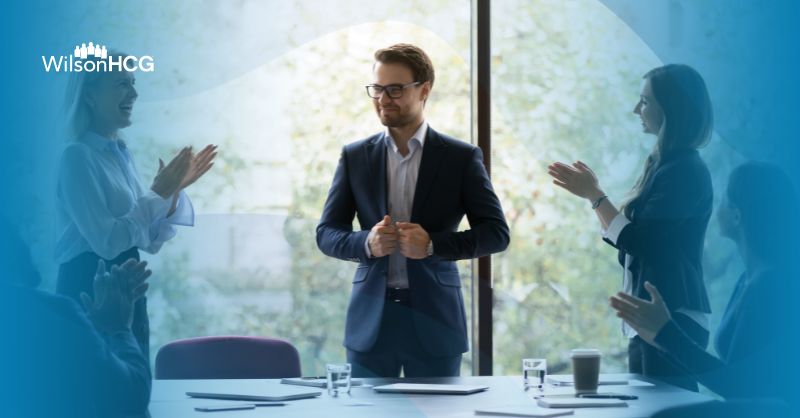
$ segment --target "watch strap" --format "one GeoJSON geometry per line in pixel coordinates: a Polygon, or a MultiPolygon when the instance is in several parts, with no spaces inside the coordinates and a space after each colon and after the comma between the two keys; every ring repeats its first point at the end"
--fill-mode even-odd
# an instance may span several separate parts
{"type": "Polygon", "coordinates": [[[600,204],[602,201],[608,197],[607,195],[603,195],[603,196],[596,200],[592,202],[592,209],[596,209],[600,204]]]}

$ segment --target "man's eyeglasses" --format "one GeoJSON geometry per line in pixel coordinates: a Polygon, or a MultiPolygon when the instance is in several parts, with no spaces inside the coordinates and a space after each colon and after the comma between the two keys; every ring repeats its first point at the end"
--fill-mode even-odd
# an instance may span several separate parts
{"type": "Polygon", "coordinates": [[[384,91],[389,97],[393,99],[397,99],[402,98],[404,88],[420,84],[420,82],[416,82],[403,86],[394,85],[392,86],[382,86],[374,84],[370,84],[366,86],[367,92],[370,97],[374,99],[379,99],[384,91]]]}

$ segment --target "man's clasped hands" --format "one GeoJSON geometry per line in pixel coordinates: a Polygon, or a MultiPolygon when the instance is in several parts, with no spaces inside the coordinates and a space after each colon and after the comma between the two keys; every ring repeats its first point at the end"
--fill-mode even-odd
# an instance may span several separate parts
{"type": "Polygon", "coordinates": [[[382,257],[396,252],[399,245],[400,253],[406,257],[412,259],[420,259],[428,257],[427,247],[431,240],[429,235],[419,224],[404,222],[397,222],[396,225],[392,223],[390,216],[386,215],[384,219],[373,227],[368,237],[368,243],[370,252],[373,257],[382,257]]]}

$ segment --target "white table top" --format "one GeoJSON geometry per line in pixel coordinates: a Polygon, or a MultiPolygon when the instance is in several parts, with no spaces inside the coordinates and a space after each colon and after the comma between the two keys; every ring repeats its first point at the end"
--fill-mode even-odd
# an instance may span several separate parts
{"type": "MultiPolygon", "coordinates": [[[[474,416],[474,409],[507,405],[536,405],[533,396],[543,395],[574,394],[572,387],[546,387],[543,393],[536,389],[522,390],[522,376],[494,376],[487,377],[430,378],[424,379],[365,379],[365,387],[354,386],[349,395],[341,395],[337,398],[330,397],[325,389],[320,389],[323,393],[320,398],[291,401],[285,407],[262,407],[251,410],[222,411],[210,413],[213,418],[259,416],[284,417],[394,417],[458,418],[474,416]],[[470,395],[417,395],[378,393],[372,392],[372,385],[399,383],[423,383],[485,385],[491,387],[487,391],[470,395]],[[373,406],[347,406],[354,401],[372,402],[373,406]]],[[[208,413],[195,411],[194,407],[254,403],[243,401],[229,401],[188,398],[186,392],[216,392],[235,393],[239,390],[250,389],[279,384],[279,380],[255,380],[153,380],[150,412],[153,418],[196,416],[209,416],[208,413]]],[[[639,396],[638,400],[627,401],[629,406],[625,408],[576,408],[574,416],[593,417],[647,417],[666,407],[705,402],[713,399],[708,396],[690,392],[644,376],[635,374],[617,375],[602,375],[614,379],[637,380],[630,385],[600,386],[599,392],[615,392],[639,396]]]]}

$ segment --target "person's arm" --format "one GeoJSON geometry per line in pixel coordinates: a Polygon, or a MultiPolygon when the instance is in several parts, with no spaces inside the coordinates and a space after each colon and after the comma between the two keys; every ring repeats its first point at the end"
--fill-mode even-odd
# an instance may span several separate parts
{"type": "Polygon", "coordinates": [[[136,243],[138,248],[150,254],[156,254],[160,249],[164,243],[170,240],[177,234],[177,230],[176,226],[186,226],[190,227],[194,226],[194,213],[193,206],[188,196],[183,190],[168,200],[168,204],[174,206],[173,213],[168,216],[164,215],[153,221],[149,228],[149,242],[136,243]]]}
{"type": "Polygon", "coordinates": [[[463,200],[470,229],[458,232],[435,232],[429,233],[430,239],[433,243],[434,257],[452,260],[472,259],[504,251],[508,246],[510,239],[510,232],[499,200],[494,191],[490,180],[484,166],[482,153],[479,148],[473,148],[469,162],[466,166],[461,187],[463,200]]]}
{"type": "Polygon", "coordinates": [[[99,335],[95,334],[98,340],[95,344],[98,348],[96,356],[93,360],[94,366],[93,377],[96,382],[96,399],[103,410],[117,412],[131,415],[144,413],[147,409],[150,399],[152,379],[148,360],[144,357],[132,332],[120,332],[104,340],[99,335]]]}
{"type": "Polygon", "coordinates": [[[154,191],[148,191],[138,198],[129,212],[119,217],[112,215],[108,209],[108,205],[100,179],[105,173],[98,172],[86,154],[86,151],[78,147],[67,147],[62,155],[59,177],[59,198],[83,237],[87,240],[93,251],[105,259],[113,259],[122,252],[132,247],[138,243],[151,245],[150,226],[154,220],[165,215],[169,207],[168,203],[154,191]]]}
{"type": "Polygon", "coordinates": [[[658,251],[662,242],[674,235],[675,231],[689,219],[700,216],[711,209],[711,196],[704,196],[704,190],[700,183],[704,180],[696,178],[696,172],[685,167],[676,165],[660,172],[654,181],[652,192],[641,211],[636,214],[637,222],[628,224],[623,228],[616,238],[615,243],[616,247],[633,256],[646,256],[658,251]],[[706,208],[703,202],[709,202],[706,208]]]}
{"type": "Polygon", "coordinates": [[[325,255],[344,260],[353,260],[358,259],[363,261],[369,258],[366,248],[368,248],[366,242],[371,230],[354,232],[352,223],[356,213],[356,201],[349,181],[347,155],[344,147],[342,152],[322,215],[321,221],[317,228],[317,243],[319,248],[325,255]]]}
{"type": "MultiPolygon", "coordinates": [[[[632,223],[614,207],[608,198],[603,199],[595,211],[601,223],[601,231],[604,239],[615,247],[633,256],[647,255],[657,250],[662,242],[672,236],[677,229],[690,218],[702,215],[710,209],[711,196],[706,196],[705,179],[691,166],[683,164],[659,169],[651,187],[652,192],[641,210],[637,212],[637,223],[632,223]],[[701,206],[702,202],[709,202],[708,208],[701,206]]],[[[597,200],[605,194],[600,186],[597,178],[589,167],[579,161],[571,167],[561,163],[556,163],[548,167],[555,184],[590,202],[597,200]]]]}
{"type": "Polygon", "coordinates": [[[86,350],[91,357],[87,359],[90,370],[85,371],[92,375],[90,381],[95,384],[95,399],[103,410],[131,414],[138,414],[145,411],[149,402],[151,385],[151,376],[148,361],[144,358],[131,330],[135,302],[144,295],[149,285],[145,282],[153,272],[145,269],[148,262],[139,262],[131,259],[119,266],[112,266],[110,275],[105,276],[105,264],[102,259],[98,261],[97,277],[93,283],[95,296],[93,300],[84,292],[80,296],[87,314],[81,313],[81,320],[85,322],[88,316],[95,328],[109,336],[106,340],[101,338],[95,333],[87,336],[89,344],[94,345],[94,349],[86,350]]]}
{"type": "MultiPolygon", "coordinates": [[[[696,344],[674,321],[670,321],[655,337],[655,342],[665,350],[659,353],[664,358],[693,376],[700,383],[716,393],[726,398],[738,398],[752,396],[753,389],[750,385],[742,384],[741,379],[742,370],[749,368],[758,361],[757,350],[747,349],[747,345],[752,347],[753,343],[764,339],[757,330],[747,329],[747,325],[737,324],[731,343],[731,350],[730,357],[738,360],[728,363],[709,353],[704,349],[696,344]],[[737,352],[746,352],[741,355],[737,352]]],[[[769,341],[760,343],[767,345],[769,341]]]]}
{"type": "MultiPolygon", "coordinates": [[[[728,363],[710,354],[688,337],[671,317],[670,313],[657,288],[646,282],[645,286],[651,296],[651,302],[621,292],[610,298],[611,306],[617,311],[617,315],[634,328],[642,339],[660,350],[665,359],[694,377],[705,386],[724,397],[734,397],[747,396],[754,389],[750,386],[741,384],[741,372],[752,356],[769,343],[770,335],[764,329],[770,322],[770,318],[752,318],[758,312],[759,304],[755,302],[757,291],[749,291],[739,308],[733,335],[730,342],[728,359],[736,363],[728,363]]],[[[767,303],[763,299],[761,304],[767,303]]]]}

